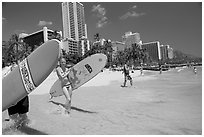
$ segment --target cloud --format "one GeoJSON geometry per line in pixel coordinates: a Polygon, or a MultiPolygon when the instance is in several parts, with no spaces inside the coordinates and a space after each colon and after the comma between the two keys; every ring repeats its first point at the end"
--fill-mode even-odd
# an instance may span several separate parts
{"type": "Polygon", "coordinates": [[[21,29],[16,29],[15,31],[14,29],[14,34],[26,33],[26,31],[21,29]]]}
{"type": "Polygon", "coordinates": [[[133,5],[129,10],[130,11],[128,11],[123,15],[119,17],[120,20],[124,20],[131,17],[133,18],[134,17],[139,17],[145,15],[145,13],[139,13],[135,11],[137,7],[137,5],[133,5]]]}
{"type": "Polygon", "coordinates": [[[107,18],[108,17],[104,17],[102,18],[98,21],[96,25],[97,25],[97,28],[101,28],[102,27],[106,24],[108,23],[107,18]]]}
{"type": "Polygon", "coordinates": [[[104,8],[99,4],[96,6],[94,5],[92,8],[92,12],[95,12],[98,17],[102,17],[105,16],[106,12],[106,9],[104,8]]]}
{"type": "Polygon", "coordinates": [[[136,9],[138,7],[135,5],[131,7],[133,8],[131,9],[136,9]]]}
{"type": "Polygon", "coordinates": [[[41,26],[52,25],[52,22],[43,21],[39,21],[38,26],[41,26]]]}
{"type": "Polygon", "coordinates": [[[2,18],[2,25],[8,24],[7,23],[7,19],[3,17],[2,18]]]}
{"type": "Polygon", "coordinates": [[[134,11],[131,11],[126,13],[119,18],[122,20],[124,20],[130,17],[139,17],[145,15],[145,13],[138,13],[134,11]]]}
{"type": "Polygon", "coordinates": [[[108,23],[108,18],[106,16],[106,9],[99,4],[97,5],[93,5],[92,10],[91,10],[98,19],[97,23],[96,24],[97,29],[98,28],[102,28],[104,25],[108,23]]]}
{"type": "Polygon", "coordinates": [[[3,17],[2,18],[2,24],[7,22],[7,19],[3,17]]]}

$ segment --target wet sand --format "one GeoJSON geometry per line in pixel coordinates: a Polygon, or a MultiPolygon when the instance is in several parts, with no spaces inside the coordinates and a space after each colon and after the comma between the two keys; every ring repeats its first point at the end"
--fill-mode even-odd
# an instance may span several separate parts
{"type": "Polygon", "coordinates": [[[200,66],[197,76],[193,72],[191,68],[177,68],[167,72],[163,72],[160,76],[159,72],[147,71],[141,77],[138,70],[131,74],[133,78],[133,84],[132,88],[128,82],[126,87],[119,86],[123,83],[123,75],[119,72],[111,72],[107,70],[99,74],[93,79],[78,89],[73,92],[72,109],[71,114],[68,116],[63,114],[63,108],[59,106],[65,102],[65,98],[63,96],[49,100],[49,89],[56,79],[56,75],[53,72],[30,96],[30,111],[28,115],[32,122],[33,123],[29,126],[16,131],[9,128],[9,122],[4,120],[8,118],[7,111],[2,113],[2,126],[3,134],[33,134],[71,135],[202,135],[202,71],[200,66]]]}

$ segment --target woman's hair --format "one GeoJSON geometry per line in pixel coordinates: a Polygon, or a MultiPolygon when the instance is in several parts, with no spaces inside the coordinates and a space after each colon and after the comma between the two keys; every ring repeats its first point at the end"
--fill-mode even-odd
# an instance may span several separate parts
{"type": "Polygon", "coordinates": [[[61,66],[61,63],[63,60],[66,61],[66,59],[62,57],[60,59],[59,57],[58,64],[57,66],[61,66]]]}
{"type": "Polygon", "coordinates": [[[65,61],[67,60],[65,58],[61,58],[60,61],[64,60],[65,61]]]}

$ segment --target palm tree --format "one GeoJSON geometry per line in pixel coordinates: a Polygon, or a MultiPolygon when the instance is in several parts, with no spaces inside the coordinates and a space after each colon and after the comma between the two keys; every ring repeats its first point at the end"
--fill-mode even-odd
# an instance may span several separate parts
{"type": "Polygon", "coordinates": [[[8,45],[7,45],[8,47],[6,51],[6,55],[8,58],[12,58],[10,60],[12,63],[13,61],[17,63],[18,63],[18,60],[23,58],[26,56],[24,56],[26,52],[26,47],[25,43],[21,41],[21,40],[17,34],[13,34],[9,41],[8,40],[8,45]]]}
{"type": "Polygon", "coordinates": [[[5,41],[2,41],[2,67],[5,67],[7,64],[13,62],[11,61],[13,57],[12,58],[11,54],[8,54],[9,48],[9,43],[5,41]]]}
{"type": "Polygon", "coordinates": [[[99,41],[101,37],[102,36],[98,33],[97,32],[94,36],[94,40],[97,41],[99,41]]]}
{"type": "Polygon", "coordinates": [[[126,55],[124,51],[118,51],[116,54],[116,59],[115,57],[116,62],[115,60],[117,67],[119,65],[123,65],[126,61],[126,55]]]}
{"type": "Polygon", "coordinates": [[[113,51],[111,41],[107,40],[106,39],[105,45],[102,50],[103,52],[102,53],[106,54],[108,58],[108,64],[106,65],[111,66],[112,62],[112,53],[113,51]]]}
{"type": "Polygon", "coordinates": [[[136,44],[132,44],[132,46],[128,48],[125,48],[124,53],[124,58],[125,62],[131,65],[134,65],[132,64],[136,65],[138,62],[139,64],[145,62],[143,61],[147,60],[148,55],[147,54],[145,51],[145,49],[142,49],[139,45],[135,43],[136,44]]]}

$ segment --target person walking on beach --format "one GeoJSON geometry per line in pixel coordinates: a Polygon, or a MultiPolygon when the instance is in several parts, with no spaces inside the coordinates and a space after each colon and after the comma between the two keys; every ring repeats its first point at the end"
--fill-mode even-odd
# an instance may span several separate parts
{"type": "Polygon", "coordinates": [[[159,68],[160,74],[162,74],[162,65],[160,65],[159,68]]]}
{"type": "Polygon", "coordinates": [[[126,85],[127,80],[131,81],[130,82],[131,87],[132,85],[132,78],[129,73],[129,69],[126,63],[123,68],[123,72],[122,72],[124,75],[124,84],[121,86],[123,87],[127,86],[126,85]]]}
{"type": "Polygon", "coordinates": [[[58,78],[60,79],[61,83],[62,90],[64,95],[66,99],[66,101],[65,105],[66,111],[65,113],[69,114],[71,110],[71,105],[72,93],[72,89],[71,84],[67,76],[70,71],[70,69],[66,67],[66,60],[63,58],[61,58],[59,64],[59,65],[56,70],[58,78]]]}

